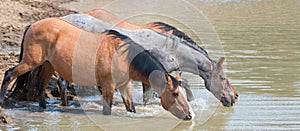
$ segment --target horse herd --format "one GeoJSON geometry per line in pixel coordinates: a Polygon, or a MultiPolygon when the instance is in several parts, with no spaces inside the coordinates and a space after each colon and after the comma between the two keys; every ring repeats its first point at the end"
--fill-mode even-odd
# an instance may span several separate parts
{"type": "MultiPolygon", "coordinates": [[[[2,103],[7,98],[6,93],[9,85],[15,78],[18,89],[23,87],[27,81],[23,78],[31,77],[37,81],[40,108],[46,108],[45,95],[45,88],[54,72],[57,72],[61,78],[70,82],[83,85],[98,86],[103,98],[103,114],[110,115],[112,106],[113,94],[116,88],[121,93],[123,101],[127,111],[131,112],[135,112],[135,108],[132,101],[131,80],[139,81],[143,83],[145,93],[151,87],[158,93],[162,107],[171,113],[179,119],[190,120],[194,118],[193,112],[187,101],[193,98],[187,100],[182,93],[182,84],[180,80],[180,75],[176,76],[169,75],[173,71],[178,71],[189,72],[199,76],[204,80],[206,88],[225,106],[233,106],[233,105],[238,94],[224,73],[222,67],[225,58],[223,57],[216,61],[210,58],[207,52],[189,37],[179,30],[174,27],[162,22],[153,22],[142,26],[129,23],[102,9],[96,9],[82,14],[71,14],[63,17],[47,18],[36,22],[26,28],[23,38],[21,46],[20,60],[18,65],[6,71],[1,87],[0,100],[2,103]],[[28,74],[38,70],[38,75],[34,76],[28,74]]],[[[193,95],[189,88],[185,88],[188,98],[193,95]]]]}

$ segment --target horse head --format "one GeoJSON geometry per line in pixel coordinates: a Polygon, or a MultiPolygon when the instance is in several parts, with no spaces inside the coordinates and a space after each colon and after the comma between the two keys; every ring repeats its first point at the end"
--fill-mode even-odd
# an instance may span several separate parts
{"type": "Polygon", "coordinates": [[[226,58],[222,57],[217,61],[219,62],[212,62],[212,70],[208,71],[201,75],[201,76],[204,80],[205,84],[205,86],[216,98],[222,102],[223,106],[228,106],[226,107],[232,106],[235,102],[235,97],[236,93],[233,89],[223,70],[222,65],[225,59],[226,58]]]}
{"type": "Polygon", "coordinates": [[[166,82],[166,87],[160,96],[161,103],[164,109],[168,111],[178,118],[181,119],[185,120],[189,120],[193,119],[194,115],[194,114],[191,108],[188,104],[186,99],[181,92],[181,90],[179,84],[178,79],[180,79],[179,77],[175,78],[172,76],[168,74],[166,74],[167,81],[166,82]]]}

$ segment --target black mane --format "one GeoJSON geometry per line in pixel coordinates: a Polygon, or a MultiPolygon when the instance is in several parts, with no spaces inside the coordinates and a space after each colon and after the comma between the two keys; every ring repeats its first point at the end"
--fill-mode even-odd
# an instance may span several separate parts
{"type": "Polygon", "coordinates": [[[131,60],[130,66],[134,67],[134,69],[141,73],[144,76],[149,76],[151,72],[155,71],[156,70],[162,71],[163,73],[167,73],[166,69],[164,67],[159,60],[155,57],[147,50],[143,47],[135,42],[127,36],[122,34],[117,31],[113,30],[107,30],[104,32],[110,35],[114,35],[114,38],[119,38],[123,40],[125,42],[120,46],[117,48],[119,49],[127,45],[129,45],[123,52],[124,54],[127,50],[128,52],[127,60],[131,60]]]}
{"type": "Polygon", "coordinates": [[[107,33],[109,35],[114,35],[114,38],[119,38],[124,41],[124,40],[129,39],[131,39],[127,36],[122,34],[117,31],[113,30],[106,30],[102,33],[107,33]]]}
{"type": "Polygon", "coordinates": [[[134,49],[128,52],[130,54],[127,56],[131,57],[132,61],[131,62],[131,66],[133,66],[135,70],[137,70],[144,75],[149,76],[151,72],[155,71],[156,70],[162,71],[163,73],[167,73],[166,69],[164,67],[159,60],[155,57],[147,50],[146,50],[141,46],[137,44],[133,41],[131,41],[130,44],[131,44],[129,48],[131,48],[133,47],[134,49]],[[136,52],[139,52],[137,55],[136,52]]]}
{"type": "MultiPolygon", "coordinates": [[[[150,52],[139,45],[137,45],[136,43],[135,48],[140,48],[144,51],[142,51],[135,56],[131,62],[131,66],[133,66],[135,70],[139,71],[143,76],[145,76],[149,77],[152,72],[157,70],[161,71],[165,74],[167,73],[166,69],[164,67],[160,62],[160,61],[155,58],[157,57],[152,56],[150,52]]],[[[179,86],[179,84],[178,80],[169,74],[167,75],[172,79],[172,83],[175,88],[179,86]]],[[[156,76],[158,77],[162,77],[162,76],[156,76]]],[[[130,54],[129,56],[131,56],[130,54]]]]}
{"type": "Polygon", "coordinates": [[[183,32],[179,30],[173,26],[170,25],[162,22],[153,22],[155,26],[162,26],[165,31],[169,31],[172,30],[173,32],[172,34],[180,38],[181,38],[187,42],[186,45],[187,45],[192,48],[200,52],[204,53],[205,56],[208,56],[208,54],[206,50],[205,50],[201,47],[188,36],[183,32]]]}

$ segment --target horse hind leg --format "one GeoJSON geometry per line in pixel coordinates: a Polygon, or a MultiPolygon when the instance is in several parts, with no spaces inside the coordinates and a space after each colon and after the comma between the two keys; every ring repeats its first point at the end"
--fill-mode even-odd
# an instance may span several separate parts
{"type": "Polygon", "coordinates": [[[1,89],[0,98],[0,102],[3,103],[6,93],[8,86],[12,81],[23,74],[24,74],[29,71],[33,70],[33,69],[38,66],[33,66],[25,63],[21,63],[16,66],[6,71],[2,82],[1,89]]]}
{"type": "Polygon", "coordinates": [[[53,76],[54,70],[50,63],[49,62],[45,62],[42,66],[42,69],[38,76],[38,80],[39,79],[37,83],[38,89],[39,105],[39,111],[43,111],[46,107],[45,94],[45,89],[48,85],[49,79],[50,81],[52,74],[53,76]]]}
{"type": "Polygon", "coordinates": [[[59,77],[57,81],[57,84],[59,88],[61,100],[62,102],[62,106],[66,106],[68,105],[67,92],[67,86],[69,86],[69,82],[68,82],[61,77],[59,77]]]}

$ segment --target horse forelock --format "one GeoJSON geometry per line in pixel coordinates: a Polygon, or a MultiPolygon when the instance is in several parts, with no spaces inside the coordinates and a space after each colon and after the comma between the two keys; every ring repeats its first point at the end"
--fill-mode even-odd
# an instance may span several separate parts
{"type": "Polygon", "coordinates": [[[171,78],[174,89],[176,89],[179,85],[178,79],[177,81],[176,78],[171,75],[168,76],[171,78]]]}

